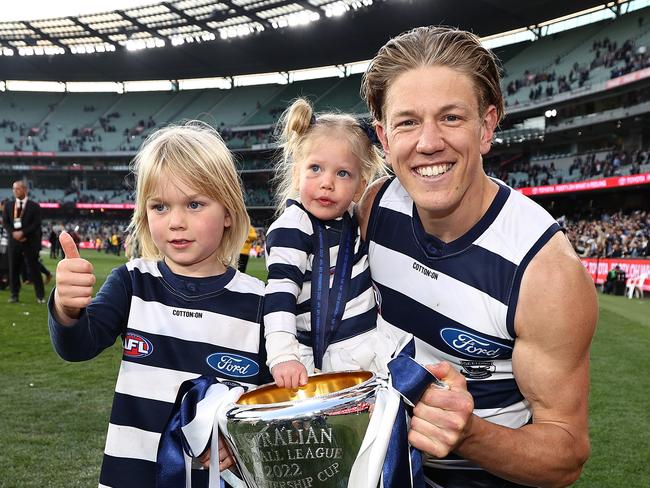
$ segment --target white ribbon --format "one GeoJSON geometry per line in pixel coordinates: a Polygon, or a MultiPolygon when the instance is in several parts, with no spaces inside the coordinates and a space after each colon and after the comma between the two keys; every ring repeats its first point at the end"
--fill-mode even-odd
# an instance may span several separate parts
{"type": "MultiPolygon", "coordinates": [[[[244,391],[242,387],[229,388],[225,385],[216,383],[209,387],[204,397],[198,404],[196,408],[196,414],[193,420],[181,428],[191,451],[192,456],[198,457],[210,440],[211,450],[209,476],[209,488],[220,488],[220,477],[235,488],[246,488],[242,481],[228,470],[221,472],[219,468],[219,430],[218,413],[226,406],[237,401],[244,391]]],[[[191,488],[191,457],[184,453],[186,464],[186,488],[191,488]]]]}
{"type": "Polygon", "coordinates": [[[363,441],[351,470],[348,484],[348,488],[377,488],[381,476],[384,460],[387,451],[392,429],[400,403],[400,395],[384,380],[380,380],[383,385],[376,390],[376,395],[374,407],[370,416],[370,420],[363,441]]]}

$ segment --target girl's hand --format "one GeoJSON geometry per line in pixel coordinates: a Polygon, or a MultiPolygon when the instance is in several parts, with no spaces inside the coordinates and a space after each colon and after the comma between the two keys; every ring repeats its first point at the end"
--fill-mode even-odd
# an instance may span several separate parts
{"type": "Polygon", "coordinates": [[[302,363],[295,360],[283,362],[277,364],[270,369],[277,387],[292,389],[296,389],[307,384],[308,376],[306,369],[302,363]]]}

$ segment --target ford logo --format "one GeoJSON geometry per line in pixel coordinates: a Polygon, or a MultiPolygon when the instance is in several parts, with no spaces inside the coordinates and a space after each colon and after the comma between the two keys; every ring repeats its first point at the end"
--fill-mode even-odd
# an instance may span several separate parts
{"type": "Polygon", "coordinates": [[[259,373],[259,365],[254,361],[246,357],[240,355],[229,353],[216,353],[207,357],[206,361],[210,367],[223,374],[233,377],[250,377],[259,373]]]}
{"type": "Polygon", "coordinates": [[[490,358],[509,357],[513,347],[458,329],[452,328],[445,328],[440,331],[441,338],[447,345],[456,351],[466,356],[474,358],[490,358]]]}

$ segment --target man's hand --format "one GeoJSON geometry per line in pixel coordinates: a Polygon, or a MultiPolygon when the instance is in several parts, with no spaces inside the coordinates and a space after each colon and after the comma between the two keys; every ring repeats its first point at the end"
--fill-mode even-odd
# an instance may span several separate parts
{"type": "Polygon", "coordinates": [[[58,263],[56,273],[56,285],[54,299],[54,310],[57,320],[64,325],[71,325],[75,323],[79,316],[81,310],[91,304],[93,288],[96,279],[93,273],[93,265],[88,261],[81,258],[78,250],[71,236],[66,232],[61,232],[59,239],[65,258],[58,263]]]}
{"type": "MultiPolygon", "coordinates": [[[[220,435],[219,446],[219,468],[221,472],[231,467],[235,464],[232,456],[224,441],[223,437],[219,434],[220,435]]],[[[211,450],[208,446],[208,448],[202,455],[197,458],[200,463],[207,469],[210,467],[211,450]]]]}
{"type": "Polygon", "coordinates": [[[306,385],[308,380],[308,375],[306,369],[302,363],[296,360],[292,360],[279,363],[272,367],[271,372],[275,382],[278,387],[293,389],[306,385]]]}
{"type": "Polygon", "coordinates": [[[12,230],[12,235],[13,239],[20,242],[24,242],[26,239],[22,230],[14,230],[13,232],[12,230]]]}
{"type": "Polygon", "coordinates": [[[443,362],[435,365],[425,366],[429,371],[448,385],[450,389],[442,389],[432,384],[425,391],[420,400],[413,409],[413,414],[408,438],[412,446],[438,458],[443,458],[456,448],[467,436],[472,423],[474,403],[471,395],[467,390],[465,378],[447,363],[443,362]]]}

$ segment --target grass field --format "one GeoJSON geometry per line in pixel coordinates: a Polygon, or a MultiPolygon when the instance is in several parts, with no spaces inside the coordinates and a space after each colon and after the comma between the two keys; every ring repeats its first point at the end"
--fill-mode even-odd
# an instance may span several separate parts
{"type": "MultiPolygon", "coordinates": [[[[96,487],[115,380],[121,355],[119,343],[88,363],[67,363],[58,358],[49,342],[46,306],[36,304],[32,287],[23,287],[20,304],[7,304],[8,290],[0,293],[0,487],[96,487]]],[[[576,487],[608,487],[643,488],[650,486],[650,411],[648,407],[650,383],[650,301],[600,295],[600,319],[592,350],[592,386],[590,399],[592,455],[576,487]]],[[[99,284],[112,269],[123,261],[113,256],[87,252],[81,254],[93,261],[99,284]]],[[[262,260],[251,259],[248,272],[261,278],[265,276],[262,260]]],[[[54,272],[55,264],[45,257],[45,265],[54,272]]]]}

